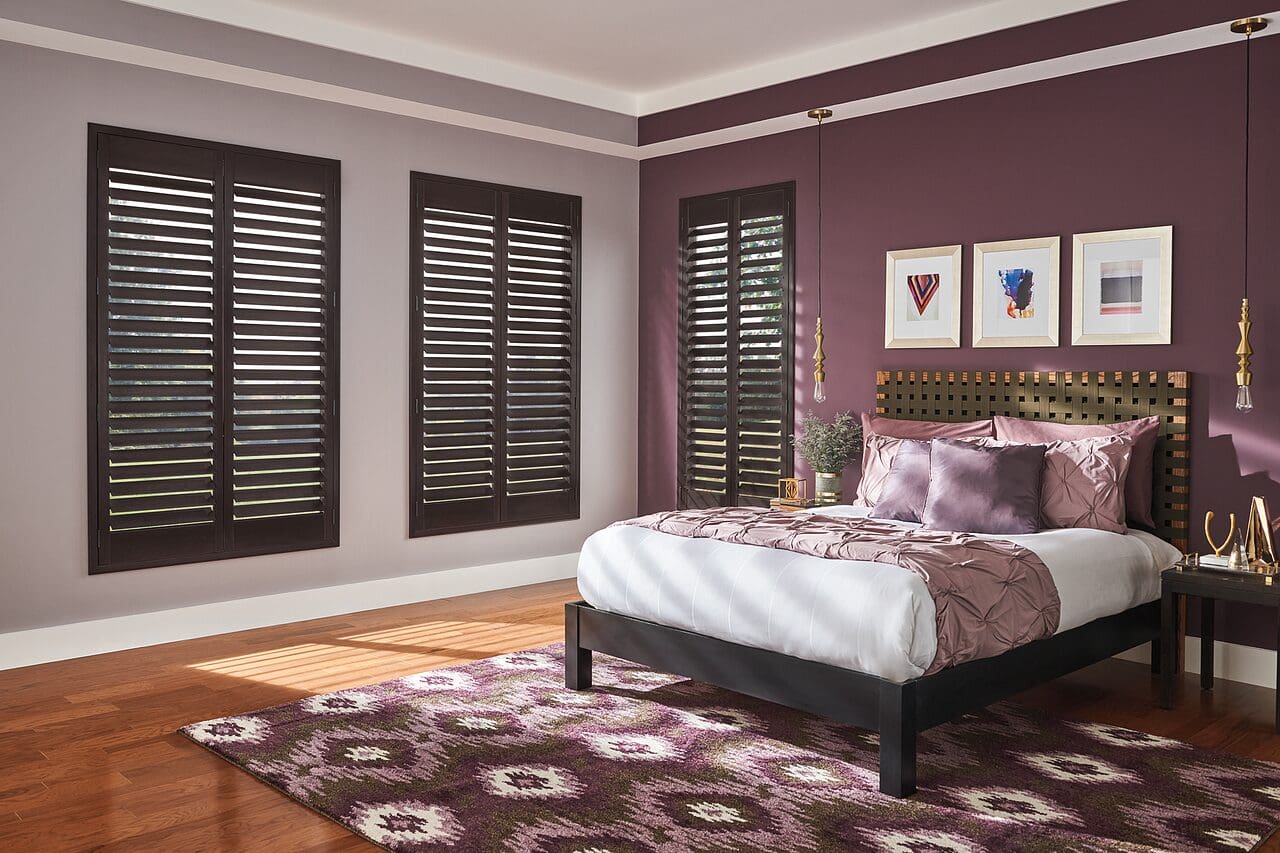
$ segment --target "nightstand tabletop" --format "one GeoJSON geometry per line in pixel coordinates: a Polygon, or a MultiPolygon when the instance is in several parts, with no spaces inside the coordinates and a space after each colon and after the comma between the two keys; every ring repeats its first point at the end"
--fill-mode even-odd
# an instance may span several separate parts
{"type": "Polygon", "coordinates": [[[1162,588],[1177,593],[1221,599],[1256,603],[1273,606],[1280,606],[1280,575],[1222,571],[1180,564],[1162,572],[1162,588]]]}

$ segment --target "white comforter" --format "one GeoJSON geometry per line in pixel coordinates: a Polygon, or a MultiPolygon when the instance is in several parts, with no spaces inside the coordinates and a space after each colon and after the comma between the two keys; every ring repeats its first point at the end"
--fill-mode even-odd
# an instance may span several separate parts
{"type": "MultiPolygon", "coordinates": [[[[914,573],[892,565],[824,559],[782,550],[675,536],[633,526],[602,529],[586,540],[579,559],[579,587],[586,600],[597,608],[748,645],[863,672],[900,682],[922,675],[936,654],[935,607],[925,585],[914,573]]],[[[999,537],[1026,547],[1040,556],[1054,578],[1061,601],[1060,632],[1159,598],[1159,572],[1178,561],[1180,552],[1155,536],[1137,531],[1121,534],[1085,529],[1061,529],[1020,536],[999,537]]],[[[830,515],[865,516],[867,509],[843,506],[820,510],[830,515]]]]}

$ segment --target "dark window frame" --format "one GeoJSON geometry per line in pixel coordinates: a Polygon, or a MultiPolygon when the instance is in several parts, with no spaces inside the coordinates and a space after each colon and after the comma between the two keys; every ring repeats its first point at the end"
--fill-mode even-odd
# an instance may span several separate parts
{"type": "MultiPolygon", "coordinates": [[[[581,333],[582,201],[581,196],[423,172],[411,171],[409,186],[409,345],[410,349],[408,435],[410,466],[408,497],[408,531],[411,538],[478,531],[575,520],[581,518],[580,458],[581,454],[580,401],[581,360],[581,333]],[[495,270],[495,310],[506,304],[500,300],[506,293],[506,224],[510,194],[570,204],[571,258],[570,290],[572,303],[570,337],[571,361],[568,480],[569,508],[533,518],[505,518],[506,442],[495,437],[493,454],[496,520],[443,524],[432,524],[420,501],[423,478],[423,442],[419,440],[422,421],[422,377],[425,370],[422,333],[424,260],[420,219],[423,206],[422,187],[429,182],[494,193],[496,197],[494,252],[502,273],[495,270]]],[[[504,439],[506,434],[506,321],[504,312],[495,313],[494,381],[495,420],[504,439]]]]}
{"type": "MultiPolygon", "coordinates": [[[[676,497],[678,507],[707,506],[712,503],[689,500],[695,494],[708,495],[689,486],[688,462],[690,450],[686,385],[686,337],[690,318],[686,291],[690,278],[689,248],[687,242],[691,226],[691,213],[697,205],[724,201],[728,206],[728,267],[726,373],[727,420],[737,420],[738,405],[737,382],[737,336],[739,318],[736,312],[742,199],[751,196],[776,192],[784,193],[785,204],[782,252],[785,325],[781,358],[784,394],[782,420],[781,472],[785,478],[794,475],[794,453],[790,451],[790,436],[794,426],[795,386],[795,234],[797,217],[794,180],[681,198],[679,202],[677,284],[678,316],[676,408],[677,412],[676,497]]],[[[753,505],[767,505],[767,499],[739,495],[738,439],[736,428],[733,440],[726,439],[726,489],[722,506],[742,505],[745,500],[753,505]]]]}
{"type": "Polygon", "coordinates": [[[91,575],[335,547],[340,545],[340,362],[341,164],[338,160],[93,123],[88,123],[87,150],[86,278],[87,282],[87,446],[88,570],[91,575]],[[213,521],[216,550],[192,556],[160,556],[153,558],[110,561],[101,559],[110,524],[106,515],[106,482],[99,469],[105,455],[100,432],[100,392],[109,375],[104,306],[107,298],[104,277],[107,241],[98,227],[108,204],[105,194],[100,192],[100,142],[107,137],[189,147],[218,153],[222,158],[214,190],[222,193],[213,214],[215,292],[212,297],[216,322],[222,325],[213,342],[214,383],[220,390],[215,408],[222,434],[213,436],[214,477],[221,477],[222,496],[213,521]],[[234,398],[227,390],[231,386],[234,354],[224,344],[231,339],[229,312],[234,298],[232,204],[225,194],[233,179],[227,155],[272,159],[326,170],[324,278],[332,320],[326,323],[323,357],[325,361],[325,485],[322,518],[323,536],[306,542],[269,542],[237,548],[227,546],[233,525],[230,468],[234,398]]]}

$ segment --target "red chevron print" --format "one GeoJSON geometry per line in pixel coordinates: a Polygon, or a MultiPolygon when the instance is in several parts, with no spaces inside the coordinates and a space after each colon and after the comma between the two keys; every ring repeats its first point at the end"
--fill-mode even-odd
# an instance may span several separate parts
{"type": "Polygon", "coordinates": [[[929,304],[940,288],[940,274],[933,274],[907,275],[907,285],[916,307],[918,314],[922,315],[929,304]]]}

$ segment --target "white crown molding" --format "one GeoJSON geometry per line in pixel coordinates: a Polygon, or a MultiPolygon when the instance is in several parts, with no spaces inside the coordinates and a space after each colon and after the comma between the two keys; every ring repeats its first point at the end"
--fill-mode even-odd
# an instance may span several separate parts
{"type": "Polygon", "coordinates": [[[293,10],[254,0],[125,0],[133,4],[270,34],[525,92],[550,97],[633,116],[637,115],[637,99],[634,94],[558,74],[489,57],[453,49],[421,39],[403,36],[383,30],[344,23],[325,16],[293,10]]]}
{"type": "MultiPolygon", "coordinates": [[[[584,135],[256,69],[0,18],[0,40],[28,45],[405,116],[631,160],[644,160],[811,127],[813,122],[800,112],[661,142],[637,146],[584,135]]],[[[1217,24],[833,105],[834,122],[1211,47],[1239,40],[1223,23],[1217,24]]],[[[1262,32],[1259,38],[1280,34],[1280,28],[1262,32]]],[[[1280,11],[1266,13],[1267,17],[1280,17],[1280,11]]]]}
{"type": "Polygon", "coordinates": [[[984,5],[900,25],[827,46],[645,92],[623,90],[540,69],[451,48],[423,39],[406,36],[256,0],[125,0],[133,4],[239,27],[594,107],[636,116],[672,109],[1043,20],[1115,3],[1119,0],[995,0],[984,5]]]}
{"type": "Polygon", "coordinates": [[[8,41],[102,59],[369,109],[628,159],[636,159],[635,146],[594,137],[425,103],[327,83],[226,63],[0,18],[0,41],[8,41]]]}
{"type": "Polygon", "coordinates": [[[640,116],[682,107],[841,69],[1114,3],[1119,0],[999,0],[979,7],[934,17],[870,34],[815,50],[736,69],[669,87],[639,94],[636,98],[640,116]]]}
{"type": "Polygon", "coordinates": [[[0,634],[0,670],[312,619],[576,577],[578,553],[561,555],[398,577],[228,601],[0,634]]]}

